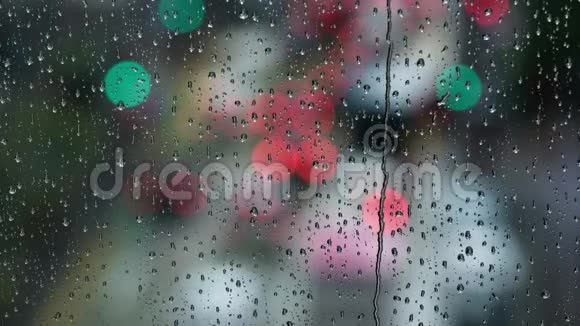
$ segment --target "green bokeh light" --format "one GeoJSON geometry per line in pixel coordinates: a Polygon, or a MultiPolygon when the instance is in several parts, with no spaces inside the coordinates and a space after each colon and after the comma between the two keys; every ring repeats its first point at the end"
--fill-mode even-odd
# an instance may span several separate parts
{"type": "Polygon", "coordinates": [[[172,31],[177,31],[181,33],[191,32],[199,27],[203,21],[205,16],[205,11],[203,3],[203,0],[162,0],[159,7],[159,15],[163,25],[172,31]]]}
{"type": "Polygon", "coordinates": [[[477,73],[466,65],[451,65],[437,78],[436,87],[436,94],[438,99],[447,107],[453,110],[459,111],[469,109],[478,103],[482,92],[482,83],[477,73]]]}
{"type": "Polygon", "coordinates": [[[134,107],[142,103],[149,94],[151,86],[151,80],[150,75],[144,67],[138,63],[130,61],[124,61],[116,64],[110,68],[105,77],[105,93],[108,99],[116,105],[122,104],[126,108],[134,107]]]}

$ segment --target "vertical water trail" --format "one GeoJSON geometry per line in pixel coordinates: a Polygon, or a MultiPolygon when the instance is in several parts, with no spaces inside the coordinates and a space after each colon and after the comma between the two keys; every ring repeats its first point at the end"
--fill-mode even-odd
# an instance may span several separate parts
{"type": "MultiPolygon", "coordinates": [[[[389,176],[386,166],[386,160],[391,148],[385,145],[383,154],[382,163],[383,183],[382,183],[378,214],[379,222],[379,229],[377,237],[378,242],[378,246],[375,265],[375,290],[373,302],[373,314],[375,325],[380,326],[379,305],[379,300],[381,288],[381,266],[383,251],[383,238],[385,229],[384,214],[385,195],[388,182],[389,176]]],[[[386,0],[387,12],[387,32],[386,37],[387,47],[386,70],[385,77],[386,77],[384,121],[385,125],[384,132],[385,130],[385,142],[388,136],[387,130],[390,108],[390,96],[391,78],[390,74],[392,55],[392,49],[393,45],[391,41],[392,19],[391,0],[386,0]]]]}

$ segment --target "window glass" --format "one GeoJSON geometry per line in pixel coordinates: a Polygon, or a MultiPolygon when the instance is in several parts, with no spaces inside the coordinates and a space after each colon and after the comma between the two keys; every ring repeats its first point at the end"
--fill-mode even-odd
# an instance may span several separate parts
{"type": "Polygon", "coordinates": [[[0,256],[0,317],[2,325],[457,325],[578,325],[578,194],[580,187],[577,50],[580,39],[575,16],[580,8],[577,1],[463,0],[10,0],[0,1],[0,256]]]}

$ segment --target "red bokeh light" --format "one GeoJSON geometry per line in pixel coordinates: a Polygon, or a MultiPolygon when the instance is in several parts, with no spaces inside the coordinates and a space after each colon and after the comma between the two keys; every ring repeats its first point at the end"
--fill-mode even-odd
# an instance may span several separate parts
{"type": "Polygon", "coordinates": [[[305,182],[311,184],[320,183],[325,180],[327,181],[331,179],[336,172],[336,160],[338,155],[338,151],[335,145],[329,140],[323,137],[302,141],[299,146],[302,152],[298,155],[296,163],[296,174],[305,182]]]}
{"type": "Polygon", "coordinates": [[[499,23],[500,18],[504,17],[508,12],[510,4],[509,5],[509,0],[465,0],[465,9],[468,15],[474,17],[475,22],[480,25],[487,26],[497,24],[499,23]]]}
{"type": "Polygon", "coordinates": [[[265,173],[262,169],[266,169],[273,164],[280,164],[287,168],[287,171],[280,176],[280,174],[275,174],[271,176],[275,180],[281,177],[285,180],[290,179],[290,174],[294,172],[296,167],[295,160],[295,154],[296,150],[290,141],[281,137],[273,137],[261,141],[254,147],[251,159],[253,167],[258,173],[265,173]]]}
{"type": "MultiPolygon", "coordinates": [[[[332,129],[334,116],[334,102],[332,98],[320,92],[309,93],[305,95],[296,95],[291,98],[284,92],[272,96],[264,95],[255,100],[255,104],[247,112],[246,119],[249,123],[248,131],[257,134],[281,136],[286,135],[314,135],[317,133],[327,132],[332,129]]],[[[296,90],[302,90],[303,85],[298,85],[296,90]]]]}
{"type": "MultiPolygon", "coordinates": [[[[404,227],[408,223],[409,201],[400,193],[388,188],[385,193],[384,213],[385,233],[404,227]]],[[[380,192],[378,192],[369,195],[364,201],[363,206],[363,222],[371,226],[373,231],[378,232],[379,230],[379,218],[378,214],[380,203],[380,192]]]]}

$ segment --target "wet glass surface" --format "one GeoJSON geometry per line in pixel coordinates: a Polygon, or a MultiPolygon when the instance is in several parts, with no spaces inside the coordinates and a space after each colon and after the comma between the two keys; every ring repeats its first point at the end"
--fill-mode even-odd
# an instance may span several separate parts
{"type": "Polygon", "coordinates": [[[0,0],[0,270],[0,325],[458,325],[579,325],[578,304],[580,150],[577,50],[580,42],[575,14],[580,11],[578,1],[454,0],[290,0],[253,1],[173,0],[0,0]]]}

